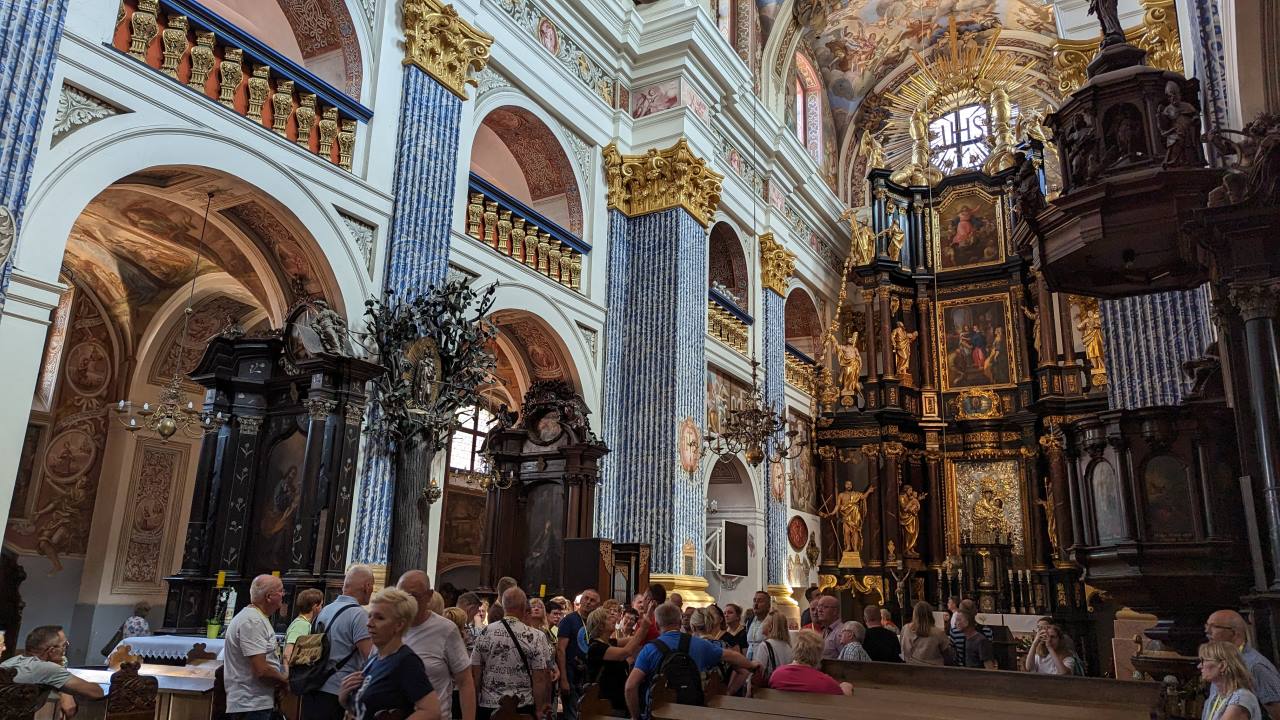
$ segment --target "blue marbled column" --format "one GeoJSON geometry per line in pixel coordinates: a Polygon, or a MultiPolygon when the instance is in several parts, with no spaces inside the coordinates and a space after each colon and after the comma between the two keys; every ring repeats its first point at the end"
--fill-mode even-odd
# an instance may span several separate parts
{"type": "MultiPolygon", "coordinates": [[[[765,401],[778,412],[785,413],[785,299],[773,290],[766,288],[763,292],[762,345],[763,391],[765,401]]],[[[786,584],[786,571],[787,543],[785,526],[787,502],[785,488],[782,500],[775,498],[772,491],[772,473],[779,471],[772,464],[766,463],[764,495],[767,499],[766,523],[767,581],[770,585],[786,584]]]]}
{"type": "Polygon", "coordinates": [[[693,574],[704,572],[705,496],[701,473],[688,474],[679,466],[678,427],[683,418],[693,418],[700,428],[705,425],[706,229],[684,209],[672,209],[630,218],[615,209],[609,213],[609,287],[605,339],[603,437],[611,452],[604,458],[598,515],[599,535],[619,541],[652,543],[652,572],[682,574],[681,549],[686,540],[692,542],[698,557],[693,574]]]}
{"type": "MultiPolygon", "coordinates": [[[[415,65],[405,69],[398,146],[399,159],[394,180],[395,207],[388,242],[387,264],[384,289],[408,298],[441,282],[447,273],[462,101],[415,65]]],[[[381,564],[387,563],[393,498],[393,462],[387,450],[366,439],[359,496],[352,561],[381,564]]]]}
{"type": "MultiPolygon", "coordinates": [[[[68,0],[5,0],[0,6],[0,136],[0,205],[8,206],[20,229],[36,153],[40,127],[48,97],[59,42],[61,37],[68,0]]],[[[7,291],[12,264],[11,260],[0,267],[0,308],[7,291]]]]}
{"type": "Polygon", "coordinates": [[[1202,288],[1197,290],[1168,292],[1111,300],[1101,300],[1099,305],[1103,323],[1105,361],[1108,379],[1108,404],[1111,409],[1132,409],[1179,404],[1190,387],[1181,369],[1183,362],[1201,357],[1212,339],[1207,290],[1202,288]]]}

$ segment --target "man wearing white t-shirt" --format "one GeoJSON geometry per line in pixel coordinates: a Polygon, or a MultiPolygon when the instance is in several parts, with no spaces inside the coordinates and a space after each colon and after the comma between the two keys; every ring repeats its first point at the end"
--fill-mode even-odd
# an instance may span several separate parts
{"type": "Polygon", "coordinates": [[[421,570],[410,570],[400,577],[397,587],[416,599],[418,610],[413,622],[403,635],[403,643],[411,648],[421,659],[431,685],[436,691],[440,704],[441,717],[447,719],[451,717],[452,690],[457,689],[463,720],[474,720],[476,712],[476,696],[470,656],[456,625],[451,621],[431,611],[429,605],[433,592],[429,577],[421,570]]]}
{"type": "Polygon", "coordinates": [[[284,588],[280,579],[270,575],[260,575],[253,580],[250,589],[250,604],[237,613],[226,629],[223,657],[223,668],[226,691],[226,713],[234,720],[269,720],[275,705],[275,689],[288,683],[278,654],[274,629],[269,618],[279,610],[283,600],[284,588]]]}

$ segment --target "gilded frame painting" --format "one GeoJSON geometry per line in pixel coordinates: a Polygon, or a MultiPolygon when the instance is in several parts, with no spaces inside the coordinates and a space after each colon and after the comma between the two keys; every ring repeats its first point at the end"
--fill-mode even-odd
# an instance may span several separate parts
{"type": "Polygon", "coordinates": [[[985,387],[1012,387],[1018,380],[1017,356],[1015,348],[1010,301],[1008,295],[999,294],[939,301],[937,305],[937,355],[943,391],[985,387]]]}
{"type": "Polygon", "coordinates": [[[974,508],[982,498],[984,488],[993,491],[989,500],[1000,503],[1012,539],[1014,556],[1020,555],[1023,550],[1028,519],[1025,515],[1021,486],[1021,465],[1017,459],[975,461],[959,460],[948,460],[945,465],[945,481],[948,500],[948,518],[946,538],[948,554],[959,555],[960,533],[972,533],[974,508]]]}
{"type": "Polygon", "coordinates": [[[1002,198],[989,192],[980,185],[967,185],[949,190],[933,212],[934,230],[934,264],[938,271],[943,272],[999,264],[1006,259],[1006,231],[1002,198]]]}

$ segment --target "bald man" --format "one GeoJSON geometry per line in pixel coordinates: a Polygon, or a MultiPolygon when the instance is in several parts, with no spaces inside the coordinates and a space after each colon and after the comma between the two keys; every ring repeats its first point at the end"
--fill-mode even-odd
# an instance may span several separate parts
{"type": "Polygon", "coordinates": [[[471,660],[473,674],[479,693],[477,716],[481,720],[487,720],[498,710],[501,699],[509,695],[517,697],[518,714],[543,717],[550,711],[549,672],[556,663],[544,633],[525,624],[527,596],[519,587],[513,587],[500,596],[505,617],[488,625],[476,641],[471,660]]]}
{"type": "Polygon", "coordinates": [[[434,594],[429,577],[420,570],[410,570],[400,577],[396,587],[415,598],[419,611],[403,636],[403,643],[416,653],[422,661],[428,677],[439,698],[441,718],[451,718],[452,690],[457,687],[463,720],[474,720],[476,712],[476,697],[469,653],[456,625],[451,621],[433,612],[429,606],[434,594]]]}
{"type": "Polygon", "coordinates": [[[359,564],[350,566],[345,576],[341,595],[323,608],[313,624],[313,632],[326,634],[330,648],[329,657],[334,669],[319,691],[301,696],[302,715],[309,720],[342,720],[346,712],[337,699],[342,680],[354,672],[362,670],[373,646],[368,627],[368,616],[362,606],[368,604],[373,592],[373,575],[369,566],[359,564]]]}
{"type": "MultiPolygon", "coordinates": [[[[1260,704],[1271,720],[1280,720],[1280,674],[1274,664],[1255,649],[1248,645],[1248,625],[1242,616],[1234,610],[1224,609],[1211,614],[1205,623],[1205,635],[1208,640],[1230,642],[1239,648],[1244,662],[1253,678],[1254,692],[1260,704]]],[[[1209,692],[1209,703],[1214,699],[1214,689],[1211,684],[1209,692]]]]}

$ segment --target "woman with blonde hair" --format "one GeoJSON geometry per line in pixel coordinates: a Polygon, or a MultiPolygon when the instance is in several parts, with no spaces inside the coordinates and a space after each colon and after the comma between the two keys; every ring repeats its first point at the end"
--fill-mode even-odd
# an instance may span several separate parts
{"type": "Polygon", "coordinates": [[[1212,641],[1201,645],[1198,652],[1201,677],[1211,686],[1202,714],[1202,720],[1264,720],[1265,718],[1253,689],[1252,676],[1243,661],[1240,651],[1233,643],[1225,641],[1212,641]]]}
{"type": "Polygon", "coordinates": [[[1043,628],[1039,628],[1024,662],[1024,669],[1029,672],[1044,674],[1071,675],[1083,675],[1079,660],[1074,654],[1071,640],[1065,633],[1062,627],[1056,624],[1048,623],[1043,628]]]}
{"type": "Polygon", "coordinates": [[[749,659],[759,662],[762,668],[752,677],[753,687],[769,687],[769,678],[776,669],[792,662],[793,654],[787,618],[775,610],[771,610],[763,621],[762,630],[764,638],[762,642],[752,645],[748,655],[749,659]]]}
{"type": "Polygon", "coordinates": [[[610,637],[615,623],[613,609],[602,605],[591,612],[585,622],[585,633],[590,645],[586,654],[586,682],[598,685],[600,698],[609,702],[615,717],[629,717],[626,704],[625,687],[629,671],[627,660],[636,657],[645,644],[648,631],[648,618],[641,619],[639,627],[625,646],[620,647],[612,645],[610,637]]]}
{"type": "Polygon", "coordinates": [[[933,665],[937,666],[954,664],[954,649],[947,633],[935,624],[932,605],[924,601],[920,601],[913,606],[912,621],[902,628],[901,639],[902,659],[909,664],[933,665]]]}
{"type": "Polygon", "coordinates": [[[823,645],[823,638],[811,630],[801,630],[792,637],[793,661],[776,669],[768,680],[770,688],[783,691],[841,695],[853,695],[853,686],[846,682],[838,683],[819,669],[822,661],[823,645]]]}
{"type": "Polygon", "coordinates": [[[456,607],[448,607],[440,614],[454,623],[458,628],[460,635],[466,640],[468,637],[466,612],[460,608],[456,607]]]}
{"type": "Polygon", "coordinates": [[[406,720],[439,720],[441,716],[437,695],[426,674],[422,661],[414,651],[403,643],[403,634],[414,620],[418,610],[416,600],[409,594],[396,588],[388,587],[377,592],[370,601],[368,628],[375,650],[362,671],[353,673],[342,680],[338,701],[358,720],[373,720],[378,714],[393,710],[406,720]]]}

